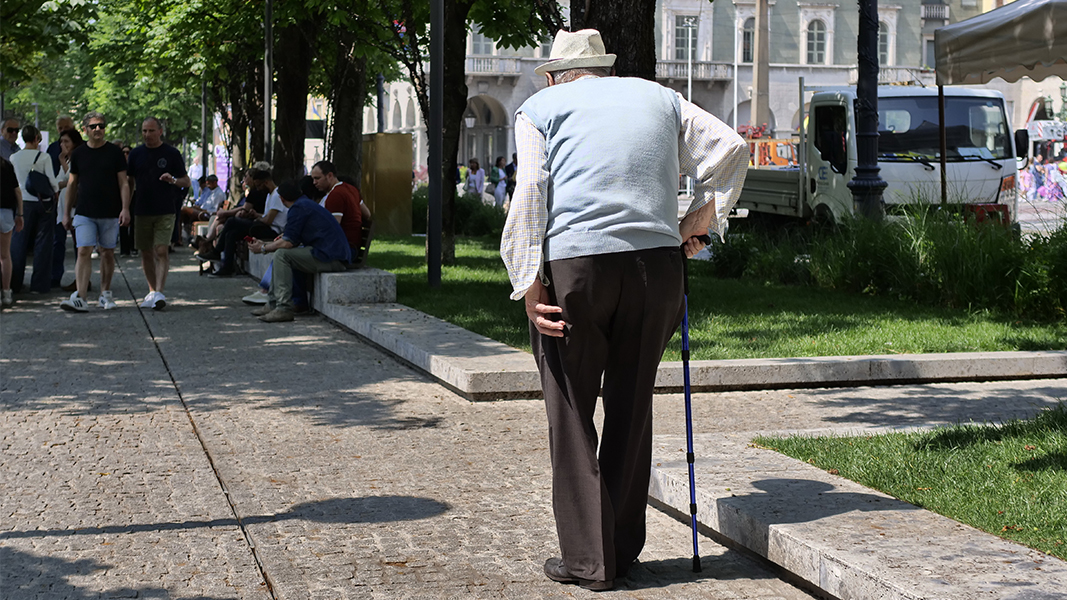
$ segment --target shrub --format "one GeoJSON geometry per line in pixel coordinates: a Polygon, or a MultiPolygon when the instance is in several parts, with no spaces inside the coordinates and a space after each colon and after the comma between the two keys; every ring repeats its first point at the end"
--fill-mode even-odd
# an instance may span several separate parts
{"type": "MultiPolygon", "coordinates": [[[[455,201],[455,234],[474,237],[492,236],[499,238],[502,233],[506,217],[504,211],[496,206],[484,204],[479,196],[471,194],[457,195],[455,201]]],[[[428,186],[421,186],[412,193],[413,232],[425,234],[427,230],[427,214],[429,202],[428,186]]]]}

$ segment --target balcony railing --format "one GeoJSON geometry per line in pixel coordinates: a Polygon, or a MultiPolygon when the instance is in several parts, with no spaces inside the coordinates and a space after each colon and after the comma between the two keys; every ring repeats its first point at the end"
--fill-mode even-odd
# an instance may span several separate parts
{"type": "Polygon", "coordinates": [[[465,69],[467,75],[496,76],[517,76],[521,74],[520,63],[518,58],[497,57],[491,56],[483,57],[467,57],[465,69]]]}
{"type": "Polygon", "coordinates": [[[949,18],[949,6],[946,4],[923,4],[921,15],[922,19],[947,21],[949,18]]]}
{"type": "MultiPolygon", "coordinates": [[[[732,80],[732,66],[728,64],[705,62],[693,62],[692,79],[698,81],[732,80]]],[[[689,74],[687,61],[660,60],[656,66],[656,79],[667,79],[672,80],[687,79],[689,74]]]]}
{"type": "MultiPolygon", "coordinates": [[[[879,69],[879,73],[878,84],[884,84],[907,83],[916,82],[925,85],[932,85],[936,82],[933,69],[924,69],[916,67],[904,67],[882,66],[879,69]]],[[[855,85],[858,81],[858,68],[851,68],[849,71],[849,79],[850,85],[855,85]]]]}

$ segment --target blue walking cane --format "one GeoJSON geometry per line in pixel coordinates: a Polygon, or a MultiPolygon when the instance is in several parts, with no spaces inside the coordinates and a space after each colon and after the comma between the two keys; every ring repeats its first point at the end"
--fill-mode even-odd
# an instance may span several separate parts
{"type": "MultiPolygon", "coordinates": [[[[687,456],[690,499],[690,509],[693,550],[693,573],[701,573],[701,568],[698,545],[697,516],[697,507],[695,493],[695,481],[694,466],[695,458],[693,436],[691,390],[689,360],[690,356],[689,343],[688,296],[689,289],[687,259],[683,249],[682,255],[684,286],[684,309],[682,323],[682,350],[684,385],[687,446],[687,456]]],[[[709,246],[712,240],[709,235],[705,234],[694,237],[709,246]]]]}

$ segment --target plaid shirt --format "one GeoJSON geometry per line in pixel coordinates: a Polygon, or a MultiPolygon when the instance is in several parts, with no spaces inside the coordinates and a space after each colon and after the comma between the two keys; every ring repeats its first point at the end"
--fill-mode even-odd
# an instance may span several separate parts
{"type": "MultiPolygon", "coordinates": [[[[547,169],[548,154],[545,137],[525,114],[519,112],[516,116],[515,131],[519,170],[506,224],[502,237],[501,252],[513,287],[512,300],[521,299],[537,277],[543,261],[543,245],[548,223],[547,199],[550,174],[547,169]]],[[[738,200],[747,170],[749,155],[747,144],[733,130],[718,119],[683,98],[679,95],[681,110],[681,130],[679,134],[679,165],[682,173],[693,177],[696,182],[694,199],[686,214],[692,213],[711,202],[715,207],[710,229],[721,237],[725,234],[727,216],[738,200]]]]}

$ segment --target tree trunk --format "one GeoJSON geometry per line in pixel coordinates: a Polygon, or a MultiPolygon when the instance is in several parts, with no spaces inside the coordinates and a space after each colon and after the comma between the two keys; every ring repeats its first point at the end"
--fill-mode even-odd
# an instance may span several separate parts
{"type": "Polygon", "coordinates": [[[361,187],[362,179],[362,153],[363,105],[366,83],[365,79],[366,57],[355,57],[353,50],[357,41],[353,30],[341,29],[337,58],[331,84],[334,94],[332,104],[333,118],[330,148],[329,152],[338,174],[351,176],[355,181],[357,187],[361,187]]]}
{"type": "Polygon", "coordinates": [[[275,121],[273,174],[276,183],[304,176],[304,147],[306,128],[305,120],[309,87],[309,76],[312,60],[312,51],[309,39],[305,34],[307,23],[294,23],[278,29],[274,62],[276,73],[276,86],[277,104],[275,121]]]}
{"type": "Polygon", "coordinates": [[[466,108],[468,91],[465,73],[466,41],[467,34],[466,23],[472,2],[445,1],[444,10],[444,60],[443,77],[444,93],[443,97],[442,190],[442,265],[455,265],[455,180],[461,121],[466,108]]]}
{"type": "Polygon", "coordinates": [[[264,136],[263,107],[262,91],[264,87],[263,75],[264,69],[261,61],[257,61],[250,65],[249,74],[249,81],[243,85],[243,97],[244,110],[248,116],[249,132],[249,148],[247,165],[250,166],[256,162],[264,160],[265,154],[264,136]]]}
{"type": "Polygon", "coordinates": [[[615,53],[617,57],[615,65],[618,76],[637,77],[655,81],[656,52],[655,37],[655,22],[656,0],[590,0],[581,27],[574,27],[575,30],[582,28],[593,28],[599,30],[608,53],[615,53]]]}

